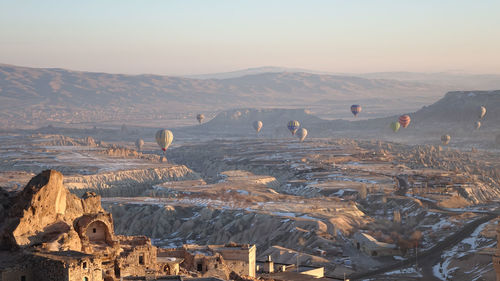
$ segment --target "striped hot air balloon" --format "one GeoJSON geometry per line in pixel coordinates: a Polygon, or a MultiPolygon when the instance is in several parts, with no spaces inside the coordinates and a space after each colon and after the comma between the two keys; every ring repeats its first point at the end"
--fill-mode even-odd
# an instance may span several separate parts
{"type": "Polygon", "coordinates": [[[362,110],[362,107],[359,105],[355,104],[351,106],[351,110],[352,114],[356,117],[362,110]]]}
{"type": "Polygon", "coordinates": [[[291,135],[295,135],[296,132],[300,126],[300,123],[296,120],[291,120],[293,121],[289,121],[287,125],[288,130],[293,134],[291,135]]]}
{"type": "Polygon", "coordinates": [[[163,129],[156,132],[155,138],[157,142],[161,149],[165,152],[173,141],[173,135],[171,131],[169,130],[163,130],[163,129]]]}
{"type": "Polygon", "coordinates": [[[409,123],[410,125],[411,119],[409,115],[403,115],[399,117],[399,121],[400,125],[404,128],[408,127],[409,123]]]}

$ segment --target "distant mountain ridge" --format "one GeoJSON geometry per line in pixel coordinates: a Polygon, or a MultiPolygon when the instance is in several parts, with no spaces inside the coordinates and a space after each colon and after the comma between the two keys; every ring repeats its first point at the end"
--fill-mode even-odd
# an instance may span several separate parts
{"type": "MultiPolygon", "coordinates": [[[[314,74],[339,75],[339,74],[321,71],[317,71],[308,69],[298,68],[279,67],[273,66],[264,66],[262,67],[258,67],[226,72],[214,73],[199,74],[189,75],[182,75],[187,78],[202,79],[224,79],[241,77],[249,75],[268,73],[275,73],[290,72],[301,73],[299,72],[314,74]]],[[[353,76],[351,75],[344,75],[347,76],[353,76]]]]}
{"type": "Polygon", "coordinates": [[[296,107],[323,106],[329,110],[328,104],[335,102],[346,103],[369,99],[380,99],[381,106],[392,106],[386,102],[396,99],[410,100],[414,97],[436,97],[444,91],[441,87],[413,81],[401,81],[330,75],[322,75],[299,72],[263,73],[219,80],[215,79],[194,79],[179,77],[152,75],[128,75],[73,71],[55,68],[45,69],[0,65],[0,127],[11,127],[20,125],[37,126],[52,123],[130,122],[134,119],[141,123],[145,120],[156,120],[188,117],[195,112],[209,112],[238,107],[296,107]]]}
{"type": "Polygon", "coordinates": [[[192,75],[184,75],[183,77],[189,78],[206,79],[224,79],[241,77],[250,75],[266,73],[299,72],[314,74],[355,77],[359,77],[369,79],[382,79],[402,81],[411,81],[439,85],[443,85],[447,87],[447,91],[454,90],[492,90],[500,88],[500,74],[471,74],[463,72],[407,72],[403,71],[383,72],[354,73],[334,72],[322,71],[307,69],[270,66],[264,66],[227,72],[192,75]]]}

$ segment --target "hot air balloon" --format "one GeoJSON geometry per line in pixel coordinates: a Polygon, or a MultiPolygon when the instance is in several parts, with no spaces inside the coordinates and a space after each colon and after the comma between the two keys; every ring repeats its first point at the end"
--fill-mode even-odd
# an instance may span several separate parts
{"type": "Polygon", "coordinates": [[[165,152],[173,140],[173,135],[171,131],[162,129],[162,130],[157,131],[156,135],[155,137],[157,142],[161,149],[165,152]]]}
{"type": "Polygon", "coordinates": [[[139,138],[140,139],[137,139],[135,143],[137,150],[137,151],[141,151],[144,144],[144,141],[143,140],[139,138]]]}
{"type": "Polygon", "coordinates": [[[398,132],[400,128],[400,123],[398,122],[392,122],[390,125],[390,126],[394,133],[398,132]]]}
{"type": "Polygon", "coordinates": [[[481,122],[480,121],[476,121],[475,124],[475,129],[478,130],[479,130],[479,129],[481,126],[481,122]]]}
{"type": "Polygon", "coordinates": [[[300,142],[303,142],[306,137],[308,133],[308,132],[305,128],[301,128],[297,133],[297,137],[299,138],[300,142]]]}
{"type": "Polygon", "coordinates": [[[486,108],[484,106],[480,106],[479,111],[479,119],[483,119],[486,113],[486,108]]]}
{"type": "Polygon", "coordinates": [[[359,114],[361,112],[362,108],[360,105],[354,104],[356,105],[352,105],[351,108],[352,115],[353,114],[356,118],[357,114],[359,114]]]}
{"type": "Polygon", "coordinates": [[[200,125],[205,117],[203,114],[197,114],[196,118],[198,121],[200,125]]]}
{"type": "Polygon", "coordinates": [[[295,135],[296,132],[300,126],[300,123],[298,121],[294,120],[290,121],[289,121],[287,125],[288,130],[293,134],[291,135],[295,135]]]}
{"type": "Polygon", "coordinates": [[[257,121],[253,122],[253,128],[255,129],[256,133],[259,133],[263,125],[262,121],[257,121]]]}
{"type": "Polygon", "coordinates": [[[409,115],[403,115],[399,117],[399,121],[400,125],[404,128],[408,127],[409,123],[410,125],[411,119],[409,115]]]}
{"type": "Polygon", "coordinates": [[[441,141],[443,145],[447,145],[449,143],[451,139],[450,135],[446,135],[448,134],[441,136],[441,141]]]}

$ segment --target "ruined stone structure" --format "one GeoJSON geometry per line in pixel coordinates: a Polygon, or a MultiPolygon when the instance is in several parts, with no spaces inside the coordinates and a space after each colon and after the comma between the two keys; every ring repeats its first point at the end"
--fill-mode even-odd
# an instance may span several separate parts
{"type": "Polygon", "coordinates": [[[266,273],[273,273],[274,271],[274,261],[273,263],[272,258],[270,254],[265,262],[263,270],[266,273]]]}
{"type": "Polygon", "coordinates": [[[2,191],[0,198],[0,212],[5,215],[0,217],[0,281],[111,281],[136,277],[153,278],[170,275],[178,275],[182,267],[202,273],[222,271],[215,275],[226,277],[232,272],[243,275],[255,276],[255,246],[234,244],[223,246],[203,246],[188,245],[181,249],[161,250],[152,245],[150,239],[144,236],[121,236],[114,233],[113,220],[112,215],[101,208],[101,197],[88,191],[81,199],[69,192],[63,185],[63,175],[56,171],[48,170],[34,177],[20,193],[8,194],[2,191]],[[230,263],[225,265],[224,260],[230,263]]]}
{"type": "MultiPolygon", "coordinates": [[[[44,171],[30,181],[23,191],[12,196],[9,202],[3,202],[7,216],[3,217],[0,226],[0,244],[3,250],[13,251],[19,258],[15,265],[2,263],[0,270],[0,280],[26,281],[35,280],[80,280],[89,281],[112,280],[125,276],[144,276],[147,270],[160,271],[156,258],[156,247],[152,246],[148,238],[139,236],[129,237],[115,235],[112,216],[101,208],[100,197],[93,193],[86,193],[81,199],[72,194],[62,185],[63,177],[58,171],[44,171]]],[[[3,251],[2,256],[9,255],[3,251]]]]}
{"type": "Polygon", "coordinates": [[[210,245],[206,246],[194,245],[183,245],[183,247],[175,249],[159,249],[158,257],[176,257],[183,260],[182,266],[188,270],[198,272],[204,276],[216,276],[227,279],[230,273],[234,272],[239,275],[252,277],[256,276],[255,267],[256,269],[256,249],[255,245],[229,243],[225,245],[210,245]]]}
{"type": "Polygon", "coordinates": [[[216,252],[221,254],[224,259],[229,267],[238,274],[253,277],[255,277],[256,259],[256,246],[254,245],[229,243],[225,245],[213,245],[207,246],[211,249],[216,252]]]}

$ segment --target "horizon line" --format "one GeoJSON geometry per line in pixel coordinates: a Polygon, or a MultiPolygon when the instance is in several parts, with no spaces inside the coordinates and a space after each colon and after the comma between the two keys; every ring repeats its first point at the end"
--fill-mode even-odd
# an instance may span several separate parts
{"type": "MultiPolygon", "coordinates": [[[[500,76],[500,73],[482,73],[466,72],[462,70],[421,71],[397,70],[385,70],[370,72],[336,72],[332,71],[308,69],[300,67],[277,66],[267,65],[242,68],[232,70],[216,72],[207,72],[188,74],[170,74],[156,73],[136,72],[132,73],[128,72],[113,72],[97,70],[87,70],[53,66],[32,66],[0,62],[0,66],[6,66],[24,68],[46,70],[62,70],[74,72],[91,73],[99,73],[129,76],[156,76],[175,77],[195,79],[217,79],[219,80],[233,78],[235,77],[221,78],[205,78],[193,77],[196,76],[200,76],[221,75],[260,69],[269,68],[283,69],[283,71],[274,71],[255,73],[243,74],[239,77],[267,73],[306,73],[318,75],[347,76],[354,76],[376,74],[395,74],[399,73],[416,74],[445,74],[454,75],[477,76],[500,76]]],[[[380,78],[372,78],[376,80],[380,78]]]]}

